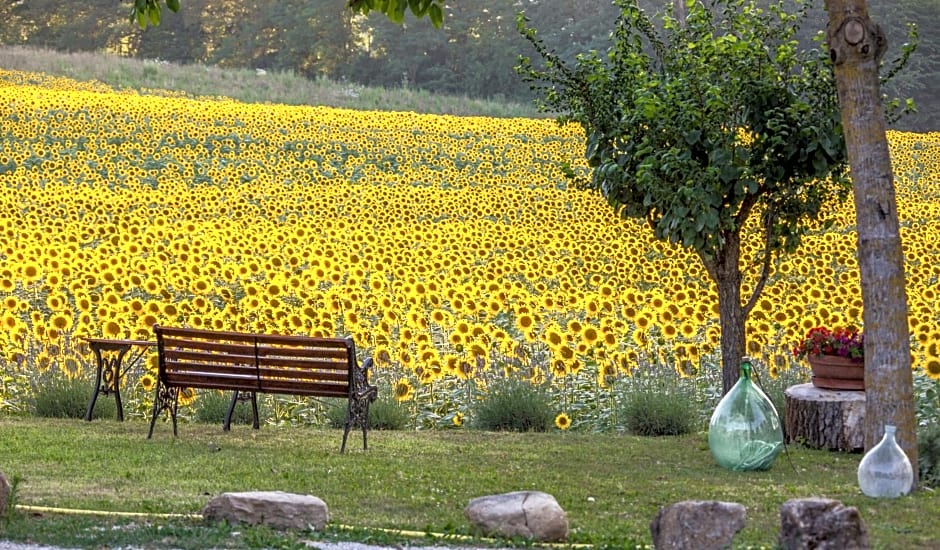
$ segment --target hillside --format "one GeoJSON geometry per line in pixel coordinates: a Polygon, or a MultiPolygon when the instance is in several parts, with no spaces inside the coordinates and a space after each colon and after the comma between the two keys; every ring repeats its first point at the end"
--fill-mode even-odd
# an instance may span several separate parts
{"type": "Polygon", "coordinates": [[[336,82],[325,79],[311,80],[290,72],[226,69],[201,65],[183,65],[165,62],[142,60],[98,53],[78,52],[66,53],[45,49],[17,46],[0,46],[0,69],[39,72],[85,82],[96,81],[118,90],[133,90],[143,93],[165,94],[171,92],[190,97],[225,97],[249,103],[270,103],[292,105],[324,106],[364,110],[381,110],[465,116],[519,117],[537,118],[542,117],[532,105],[471,99],[466,97],[430,93],[418,90],[371,88],[346,82],[336,82]]]}

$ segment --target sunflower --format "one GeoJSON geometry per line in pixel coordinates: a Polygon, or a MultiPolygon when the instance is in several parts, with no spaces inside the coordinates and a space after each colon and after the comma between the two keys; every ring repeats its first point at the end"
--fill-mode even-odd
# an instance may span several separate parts
{"type": "Polygon", "coordinates": [[[42,273],[40,266],[33,262],[28,262],[20,265],[20,273],[23,280],[27,283],[33,282],[37,280],[41,277],[42,273]]]}
{"type": "Polygon", "coordinates": [[[5,311],[0,319],[0,327],[9,334],[15,333],[26,326],[24,322],[14,313],[5,311]]]}
{"type": "Polygon", "coordinates": [[[10,276],[3,275],[5,276],[0,277],[0,291],[7,292],[13,291],[16,287],[16,281],[10,276]]]}
{"type": "Polygon", "coordinates": [[[197,395],[196,391],[192,388],[180,388],[178,392],[178,397],[177,401],[179,405],[184,406],[190,405],[196,401],[197,395]]]}
{"type": "Polygon", "coordinates": [[[104,326],[103,332],[106,337],[114,338],[118,336],[122,332],[120,324],[113,320],[108,320],[104,326]]]}
{"type": "Polygon", "coordinates": [[[74,357],[69,356],[64,359],[61,364],[60,369],[66,376],[69,380],[74,380],[81,376],[82,372],[82,365],[80,361],[74,357]]]}
{"type": "Polygon", "coordinates": [[[139,381],[139,384],[142,389],[147,392],[153,391],[156,385],[156,378],[152,374],[148,373],[142,376],[139,381]]]}
{"type": "Polygon", "coordinates": [[[393,389],[393,394],[397,402],[404,402],[413,398],[414,388],[407,378],[402,377],[395,385],[393,389]]]}
{"type": "Polygon", "coordinates": [[[42,351],[36,356],[35,363],[35,367],[38,373],[42,374],[48,371],[54,361],[47,351],[42,351]]]}
{"type": "Polygon", "coordinates": [[[389,349],[387,345],[379,345],[375,347],[373,353],[373,357],[376,364],[380,366],[386,366],[390,365],[391,361],[391,354],[389,349]]]}
{"type": "Polygon", "coordinates": [[[567,413],[561,411],[555,418],[554,423],[557,428],[561,430],[567,430],[571,424],[571,420],[567,413]]]}
{"type": "Polygon", "coordinates": [[[460,412],[456,412],[452,418],[452,424],[456,427],[460,427],[464,425],[465,419],[464,415],[460,412]]]}
{"type": "Polygon", "coordinates": [[[598,330],[594,326],[586,325],[581,333],[581,343],[585,344],[586,346],[591,347],[597,343],[601,336],[598,330]]]}
{"type": "Polygon", "coordinates": [[[456,371],[457,377],[463,380],[469,379],[473,376],[475,368],[474,364],[470,361],[462,357],[456,364],[456,371]]]}
{"type": "Polygon", "coordinates": [[[936,380],[940,380],[940,358],[932,357],[927,362],[924,369],[926,373],[931,379],[936,380]]]}
{"type": "Polygon", "coordinates": [[[557,378],[561,378],[565,376],[568,371],[566,362],[562,359],[554,359],[551,364],[551,368],[553,376],[557,378]]]}
{"type": "Polygon", "coordinates": [[[522,333],[527,333],[534,327],[535,321],[534,317],[530,314],[522,314],[516,319],[517,326],[522,333]]]}
{"type": "Polygon", "coordinates": [[[609,387],[609,379],[615,376],[617,372],[616,365],[612,363],[608,362],[598,366],[597,379],[598,386],[605,389],[609,387]]]}

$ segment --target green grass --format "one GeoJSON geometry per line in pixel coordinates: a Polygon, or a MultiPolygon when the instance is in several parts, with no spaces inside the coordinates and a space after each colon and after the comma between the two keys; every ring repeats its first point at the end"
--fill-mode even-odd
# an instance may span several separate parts
{"type": "MultiPolygon", "coordinates": [[[[566,432],[520,433],[461,430],[369,432],[370,450],[362,451],[360,434],[352,433],[350,450],[340,455],[341,430],[263,427],[259,432],[240,425],[227,434],[215,425],[184,423],[175,439],[168,423],[158,423],[154,439],[146,440],[146,422],[85,421],[7,417],[0,420],[0,467],[8,478],[22,476],[17,497],[20,505],[96,511],[154,514],[198,514],[211,497],[226,491],[277,490],[315,495],[327,502],[332,520],[326,536],[367,540],[397,538],[382,530],[403,530],[452,534],[471,534],[463,510],[471,498],[487,494],[529,489],[550,492],[567,512],[571,529],[570,542],[614,548],[650,543],[649,524],[661,506],[688,499],[712,499],[738,502],[748,507],[748,525],[735,541],[742,546],[774,546],[779,526],[779,508],[787,499],[814,496],[833,498],[860,509],[876,548],[931,548],[940,544],[934,519],[940,511],[940,496],[927,489],[897,500],[873,500],[861,494],[854,475],[861,456],[791,447],[767,472],[734,473],[719,468],[710,455],[704,433],[667,439],[566,432]]],[[[232,538],[232,529],[187,519],[119,518],[49,513],[36,516],[20,507],[1,535],[7,539],[82,547],[123,544],[189,547],[288,547],[320,534],[269,532],[263,529],[235,529],[242,535],[232,538]],[[258,546],[247,538],[265,541],[258,546]]]]}

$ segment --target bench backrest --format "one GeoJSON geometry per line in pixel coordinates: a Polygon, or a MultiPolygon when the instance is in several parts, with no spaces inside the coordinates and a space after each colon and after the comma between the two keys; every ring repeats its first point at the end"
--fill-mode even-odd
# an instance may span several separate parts
{"type": "Polygon", "coordinates": [[[353,371],[357,366],[355,347],[351,338],[326,338],[217,331],[200,329],[154,326],[158,347],[160,380],[168,386],[221,389],[326,397],[348,397],[354,384],[353,371]]]}

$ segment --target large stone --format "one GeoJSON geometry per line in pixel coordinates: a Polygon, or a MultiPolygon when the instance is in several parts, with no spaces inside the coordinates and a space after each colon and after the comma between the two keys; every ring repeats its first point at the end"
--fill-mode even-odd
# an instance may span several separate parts
{"type": "Polygon", "coordinates": [[[5,517],[5,515],[9,501],[10,492],[11,490],[10,485],[5,477],[1,471],[0,473],[0,517],[5,517]]]}
{"type": "Polygon", "coordinates": [[[554,497],[546,493],[537,491],[520,491],[480,497],[471,500],[464,513],[472,525],[489,536],[520,537],[541,542],[554,542],[566,540],[568,533],[568,523],[567,516],[554,497]]]}
{"type": "Polygon", "coordinates": [[[788,550],[806,549],[825,550],[858,550],[870,548],[867,530],[857,508],[844,506],[840,501],[821,498],[790,499],[781,506],[781,527],[778,544],[782,548],[788,550]]]}
{"type": "Polygon", "coordinates": [[[226,520],[231,523],[263,524],[280,529],[307,529],[322,530],[329,519],[327,506],[324,501],[314,496],[294,494],[278,491],[253,491],[255,492],[224,493],[212,499],[204,508],[202,512],[203,517],[208,520],[226,520]]]}
{"type": "Polygon", "coordinates": [[[730,547],[734,536],[745,526],[746,508],[742,505],[737,503],[714,501],[697,501],[691,500],[676,503],[661,509],[650,525],[654,547],[658,550],[666,549],[681,550],[715,550],[730,547]]]}

